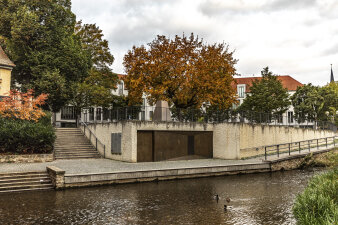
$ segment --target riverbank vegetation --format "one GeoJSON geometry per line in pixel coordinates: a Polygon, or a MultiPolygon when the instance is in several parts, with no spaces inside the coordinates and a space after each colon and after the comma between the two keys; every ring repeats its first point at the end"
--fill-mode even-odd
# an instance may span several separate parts
{"type": "Polygon", "coordinates": [[[298,224],[310,225],[315,224],[319,224],[328,225],[335,224],[338,220],[338,153],[337,151],[328,155],[325,160],[321,162],[332,167],[331,170],[323,174],[317,175],[311,179],[307,187],[304,192],[297,196],[293,209],[293,212],[298,224]]]}

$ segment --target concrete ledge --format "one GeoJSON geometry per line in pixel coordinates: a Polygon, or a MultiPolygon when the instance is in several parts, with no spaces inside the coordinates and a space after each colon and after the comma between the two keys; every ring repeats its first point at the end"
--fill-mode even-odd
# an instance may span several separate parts
{"type": "Polygon", "coordinates": [[[123,183],[144,182],[158,180],[166,180],[177,179],[192,178],[212,176],[230,175],[233,174],[247,173],[266,172],[270,171],[270,165],[267,163],[262,163],[258,164],[233,165],[227,166],[205,167],[192,168],[170,169],[155,170],[141,171],[119,172],[110,173],[90,174],[79,174],[65,175],[65,187],[70,187],[89,186],[109,184],[119,183],[123,183]]]}
{"type": "Polygon", "coordinates": [[[47,169],[47,172],[51,179],[53,185],[56,190],[63,189],[65,186],[65,171],[57,167],[53,166],[49,166],[45,169],[47,169]]]}
{"type": "Polygon", "coordinates": [[[0,155],[0,163],[28,163],[45,162],[50,162],[54,160],[54,157],[52,153],[50,154],[31,154],[13,155],[0,155]]]}

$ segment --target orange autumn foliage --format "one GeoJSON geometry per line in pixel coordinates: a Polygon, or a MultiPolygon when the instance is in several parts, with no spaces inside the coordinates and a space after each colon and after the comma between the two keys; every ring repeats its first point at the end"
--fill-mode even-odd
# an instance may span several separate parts
{"type": "Polygon", "coordinates": [[[233,57],[233,52],[229,51],[228,46],[224,44],[205,44],[191,33],[190,37],[185,36],[181,37],[177,36],[173,39],[166,38],[165,36],[159,36],[146,46],[134,47],[124,57],[124,64],[127,75],[124,80],[129,91],[128,96],[131,104],[142,101],[142,93],[146,93],[149,104],[153,104],[160,100],[168,101],[170,105],[174,105],[177,108],[200,108],[204,102],[221,109],[225,109],[231,107],[233,103],[237,103],[236,93],[231,85],[234,81],[233,77],[236,73],[234,66],[237,62],[233,57]]]}
{"type": "Polygon", "coordinates": [[[27,94],[15,90],[11,90],[9,97],[4,97],[0,103],[0,116],[6,118],[18,119],[23,120],[37,121],[43,116],[45,116],[45,114],[39,106],[44,105],[47,98],[47,94],[42,94],[34,98],[33,94],[33,90],[28,90],[27,94]]]}

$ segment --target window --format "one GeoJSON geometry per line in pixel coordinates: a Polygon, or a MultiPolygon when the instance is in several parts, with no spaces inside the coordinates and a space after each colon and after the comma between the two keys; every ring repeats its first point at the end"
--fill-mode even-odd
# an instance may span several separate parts
{"type": "Polygon", "coordinates": [[[143,97],[142,109],[145,110],[146,103],[146,99],[144,98],[143,97]]]}
{"type": "Polygon", "coordinates": [[[94,120],[94,108],[90,107],[92,108],[89,108],[89,119],[90,121],[94,120]]]}
{"type": "Polygon", "coordinates": [[[244,98],[245,92],[245,85],[237,85],[237,90],[239,98],[244,98]]]}
{"type": "Polygon", "coordinates": [[[103,120],[107,120],[111,117],[110,116],[109,113],[110,115],[110,110],[106,108],[103,108],[103,120]]]}
{"type": "Polygon", "coordinates": [[[288,114],[288,123],[293,123],[293,112],[289,111],[288,114]]]}
{"type": "Polygon", "coordinates": [[[123,87],[124,89],[123,85],[124,86],[122,81],[121,81],[118,86],[118,93],[119,95],[123,95],[123,87]]]}
{"type": "Polygon", "coordinates": [[[101,120],[101,116],[102,110],[101,108],[96,108],[96,120],[100,121],[101,120]]]}
{"type": "Polygon", "coordinates": [[[61,119],[68,120],[72,120],[76,119],[76,115],[75,108],[72,106],[64,106],[66,107],[62,107],[61,112],[61,119]]]}

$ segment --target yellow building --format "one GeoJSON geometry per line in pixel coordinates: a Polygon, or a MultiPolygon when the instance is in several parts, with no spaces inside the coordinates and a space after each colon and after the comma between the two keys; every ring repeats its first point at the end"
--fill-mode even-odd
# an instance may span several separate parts
{"type": "Polygon", "coordinates": [[[4,96],[8,96],[9,95],[11,80],[11,72],[15,65],[7,56],[1,47],[0,45],[0,98],[4,96]]]}

